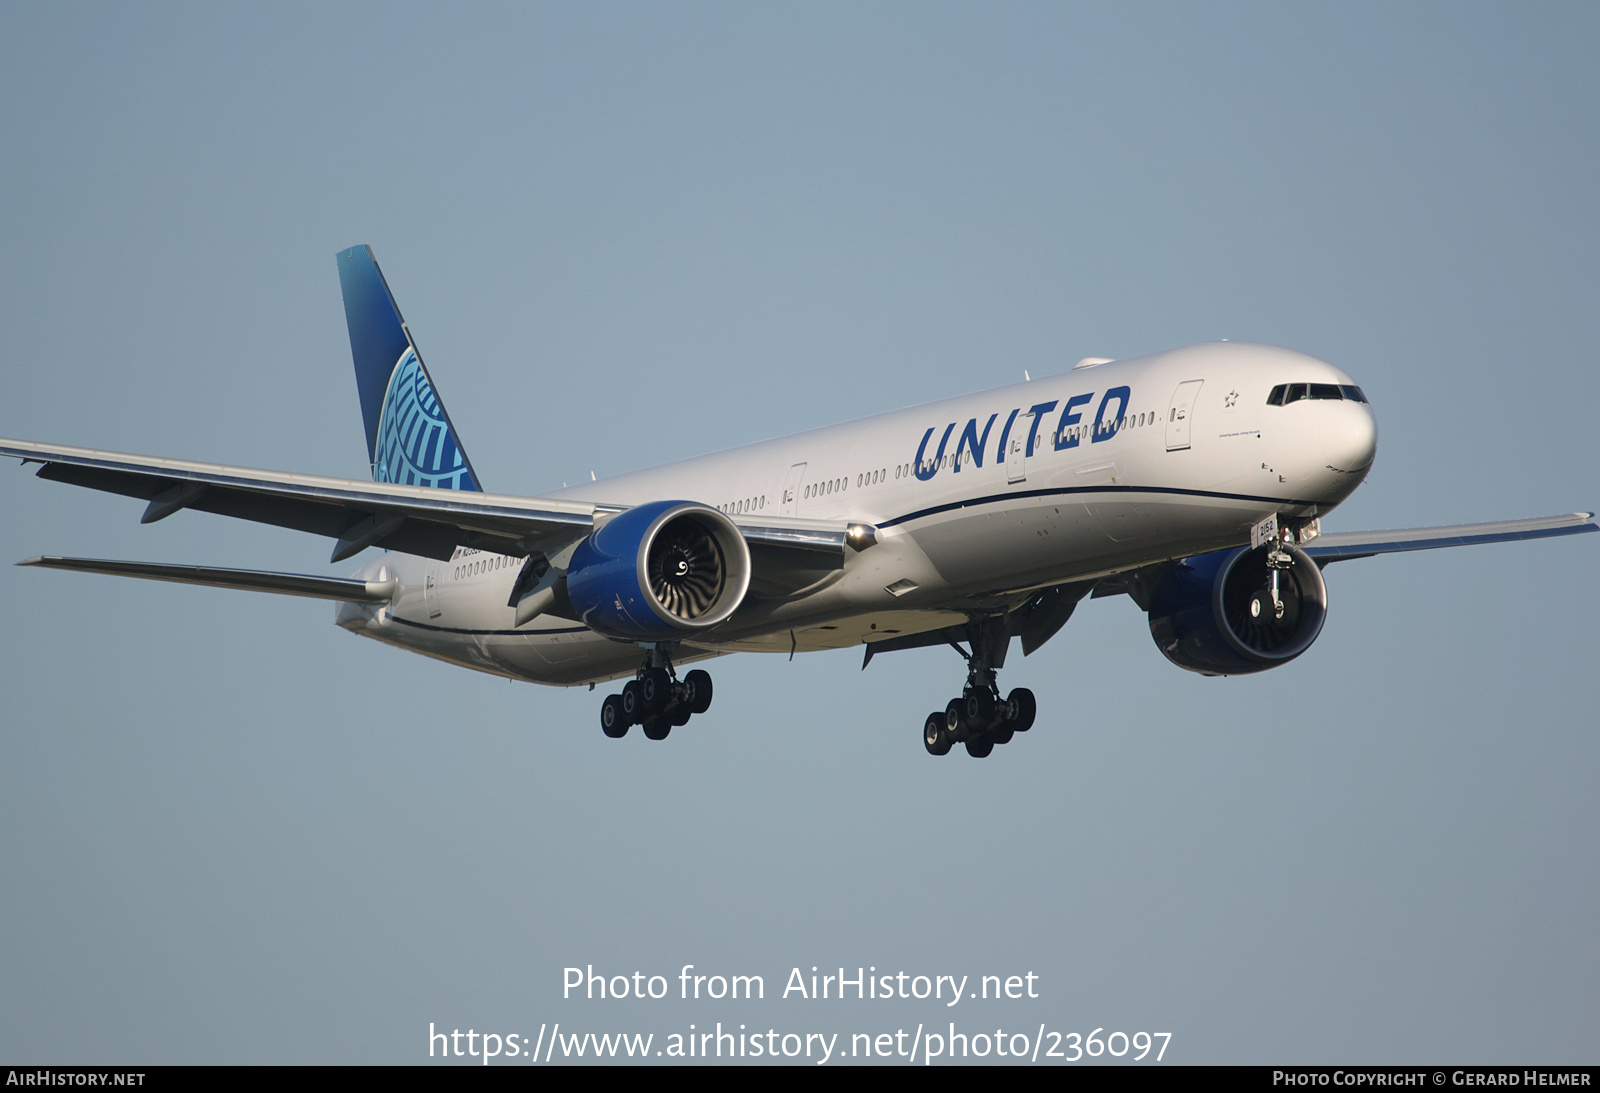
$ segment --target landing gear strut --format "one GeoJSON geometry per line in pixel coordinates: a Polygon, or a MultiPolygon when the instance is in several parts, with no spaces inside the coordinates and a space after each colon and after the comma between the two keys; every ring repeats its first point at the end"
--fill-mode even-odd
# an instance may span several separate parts
{"type": "Polygon", "coordinates": [[[961,696],[951,701],[943,712],[934,711],[924,722],[923,736],[926,749],[932,755],[946,755],[957,742],[963,743],[969,755],[975,758],[987,757],[997,745],[1009,743],[1016,732],[1027,732],[1032,726],[1036,713],[1036,703],[1032,692],[1024,687],[1015,689],[1002,699],[996,683],[996,671],[1003,667],[1010,639],[1004,616],[974,618],[967,628],[972,649],[970,653],[951,642],[967,661],[968,677],[961,696]]]}
{"type": "Polygon", "coordinates": [[[1252,623],[1272,622],[1283,624],[1288,609],[1281,587],[1281,578],[1294,568],[1294,559],[1284,548],[1284,544],[1294,542],[1294,532],[1285,526],[1281,532],[1275,530],[1267,545],[1265,560],[1267,568],[1267,584],[1253,594],[1248,604],[1248,610],[1252,623]]]}
{"type": "Polygon", "coordinates": [[[692,715],[705,712],[711,704],[713,690],[710,674],[698,669],[689,671],[680,682],[671,663],[671,643],[656,643],[649,647],[644,663],[619,694],[609,695],[602,704],[600,721],[604,734],[611,738],[623,738],[633,724],[641,725],[645,736],[652,740],[664,740],[673,728],[686,724],[692,715]]]}

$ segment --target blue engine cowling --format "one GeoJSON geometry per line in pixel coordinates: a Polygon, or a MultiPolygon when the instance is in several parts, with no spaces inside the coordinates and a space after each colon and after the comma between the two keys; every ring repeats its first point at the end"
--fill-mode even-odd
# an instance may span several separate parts
{"type": "Polygon", "coordinates": [[[594,631],[609,637],[635,641],[666,641],[706,630],[726,620],[741,603],[748,588],[751,570],[749,549],[740,531],[726,515],[700,503],[683,501],[660,501],[638,506],[615,516],[577,545],[567,569],[565,590],[580,619],[594,631]]]}
{"type": "Polygon", "coordinates": [[[1326,617],[1327,593],[1320,569],[1304,551],[1289,546],[1293,567],[1279,572],[1279,596],[1284,608],[1282,619],[1276,618],[1269,601],[1258,596],[1270,581],[1265,549],[1240,548],[1183,558],[1156,587],[1151,597],[1148,616],[1152,637],[1165,656],[1181,668],[1208,675],[1235,675],[1261,671],[1287,663],[1309,648],[1320,633],[1326,617]]]}

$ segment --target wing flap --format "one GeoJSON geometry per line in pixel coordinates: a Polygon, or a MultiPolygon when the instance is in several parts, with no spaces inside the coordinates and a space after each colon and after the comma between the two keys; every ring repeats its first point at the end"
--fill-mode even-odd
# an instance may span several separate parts
{"type": "Polygon", "coordinates": [[[814,552],[836,556],[842,560],[847,539],[847,527],[843,523],[791,517],[778,521],[765,517],[749,517],[733,516],[733,521],[750,545],[814,552]]]}

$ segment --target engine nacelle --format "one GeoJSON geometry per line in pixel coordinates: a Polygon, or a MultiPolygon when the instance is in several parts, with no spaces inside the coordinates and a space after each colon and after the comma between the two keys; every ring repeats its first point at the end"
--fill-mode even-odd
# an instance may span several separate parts
{"type": "Polygon", "coordinates": [[[1279,619],[1269,597],[1262,595],[1271,579],[1265,549],[1240,548],[1183,558],[1153,591],[1148,614],[1151,635],[1167,659],[1187,670],[1209,675],[1231,675],[1257,672],[1285,664],[1309,648],[1320,633],[1326,617],[1327,593],[1320,569],[1303,550],[1287,546],[1293,567],[1279,571],[1279,598],[1284,610],[1279,619]]]}
{"type": "Polygon", "coordinates": [[[735,524],[721,512],[696,502],[662,501],[638,506],[614,517],[580,543],[573,553],[566,575],[566,592],[580,619],[593,630],[609,637],[635,641],[665,641],[703,631],[724,622],[740,605],[750,584],[751,564],[748,546],[735,524]]]}

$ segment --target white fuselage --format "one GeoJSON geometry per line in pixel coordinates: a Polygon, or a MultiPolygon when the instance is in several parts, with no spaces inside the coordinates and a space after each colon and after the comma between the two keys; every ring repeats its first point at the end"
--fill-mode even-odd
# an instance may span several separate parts
{"type": "MultiPolygon", "coordinates": [[[[1308,399],[1271,407],[1267,393],[1280,383],[1352,384],[1346,373],[1303,353],[1250,343],[1206,343],[923,405],[556,491],[551,496],[625,506],[670,499],[702,502],[741,520],[783,516],[873,525],[877,543],[860,551],[847,547],[843,567],[821,568],[810,585],[763,593],[757,586],[728,622],[681,645],[677,661],[741,650],[787,652],[839,647],[947,626],[977,612],[1015,605],[1027,591],[1247,543],[1251,527],[1271,514],[1304,518],[1329,512],[1363,481],[1376,449],[1375,419],[1364,401],[1308,399]]],[[[507,601],[522,559],[463,549],[448,563],[389,552],[361,567],[359,577],[400,581],[393,604],[381,609],[340,605],[339,623],[357,632],[479,670],[544,683],[574,685],[631,675],[641,660],[637,646],[608,639],[571,620],[546,614],[518,629],[507,601]]]]}

